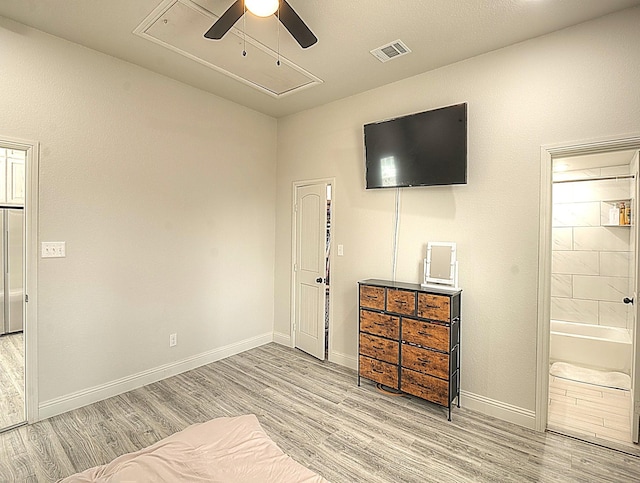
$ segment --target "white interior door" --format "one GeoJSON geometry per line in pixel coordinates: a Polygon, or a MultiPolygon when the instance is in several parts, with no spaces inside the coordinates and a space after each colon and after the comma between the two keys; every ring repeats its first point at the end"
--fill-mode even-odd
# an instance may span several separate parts
{"type": "Polygon", "coordinates": [[[636,152],[631,164],[632,168],[631,172],[635,175],[634,186],[634,198],[632,206],[633,213],[632,216],[633,230],[632,234],[634,247],[634,260],[632,265],[633,295],[633,313],[632,327],[633,347],[631,400],[632,404],[631,419],[631,437],[633,442],[639,443],[640,421],[640,328],[639,304],[637,299],[640,273],[640,258],[638,254],[640,251],[640,227],[638,223],[639,206],[640,198],[640,180],[639,176],[640,160],[639,161],[640,152],[636,152]]]}
{"type": "Polygon", "coordinates": [[[296,253],[294,265],[295,281],[295,293],[294,328],[295,346],[321,360],[325,359],[325,323],[324,319],[326,288],[326,261],[327,205],[327,187],[326,182],[296,187],[295,215],[296,219],[296,253]]]}

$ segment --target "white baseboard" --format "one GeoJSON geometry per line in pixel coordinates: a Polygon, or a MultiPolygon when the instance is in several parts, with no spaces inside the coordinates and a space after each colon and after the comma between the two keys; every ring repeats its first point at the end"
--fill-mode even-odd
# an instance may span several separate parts
{"type": "MultiPolygon", "coordinates": [[[[328,359],[329,361],[352,369],[357,370],[357,358],[349,355],[343,354],[335,351],[329,352],[328,359]]],[[[284,346],[294,348],[292,339],[290,335],[276,332],[274,332],[273,337],[273,342],[277,343],[284,346]]]]}
{"type": "MultiPolygon", "coordinates": [[[[469,392],[461,391],[461,405],[466,408],[494,417],[498,419],[532,429],[536,429],[536,418],[535,411],[526,409],[469,392]]],[[[352,356],[333,351],[329,357],[330,361],[352,369],[357,370],[357,358],[352,356]]]]}
{"type": "Polygon", "coordinates": [[[292,339],[290,335],[291,334],[286,334],[277,332],[273,332],[273,342],[282,345],[289,347],[292,347],[292,339]]]}
{"type": "Polygon", "coordinates": [[[532,429],[536,429],[536,418],[535,411],[525,409],[465,391],[461,391],[461,406],[499,419],[532,429]]]}
{"type": "MultiPolygon", "coordinates": [[[[261,335],[203,353],[178,361],[167,364],[100,385],[43,402],[38,407],[38,419],[41,420],[85,406],[161,380],[266,344],[272,342],[291,347],[291,339],[288,335],[274,332],[261,335]]],[[[461,406],[509,422],[532,429],[536,427],[535,411],[525,409],[465,391],[461,391],[461,406]]],[[[329,356],[330,361],[355,370],[357,369],[357,357],[333,351],[329,356]]]]}
{"type": "Polygon", "coordinates": [[[274,334],[268,333],[203,353],[178,361],[167,364],[100,385],[42,402],[38,408],[38,419],[44,419],[76,409],[123,393],[202,366],[260,346],[274,341],[274,334]]]}
{"type": "MultiPolygon", "coordinates": [[[[509,422],[532,429],[536,429],[536,418],[535,411],[525,409],[472,393],[461,391],[461,405],[466,408],[509,422]]],[[[333,362],[352,369],[357,370],[357,358],[352,356],[333,351],[329,357],[329,361],[333,362]]]]}
{"type": "Polygon", "coordinates": [[[357,371],[357,364],[358,362],[356,357],[348,355],[334,351],[331,351],[328,358],[330,362],[332,362],[349,368],[357,371]]]}

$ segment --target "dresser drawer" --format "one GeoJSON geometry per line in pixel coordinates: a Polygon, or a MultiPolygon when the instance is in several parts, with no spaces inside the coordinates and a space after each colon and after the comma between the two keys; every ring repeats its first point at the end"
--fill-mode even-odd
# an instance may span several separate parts
{"type": "Polygon", "coordinates": [[[415,315],[416,293],[411,291],[389,288],[387,291],[387,296],[386,311],[407,315],[415,315]]]}
{"type": "Polygon", "coordinates": [[[444,379],[449,379],[449,355],[418,347],[402,344],[402,365],[403,367],[444,379]]]}
{"type": "Polygon", "coordinates": [[[402,340],[415,344],[445,352],[449,352],[450,348],[449,346],[450,342],[449,336],[450,330],[448,326],[440,325],[423,321],[416,320],[404,317],[402,327],[402,340]]]}
{"type": "Polygon", "coordinates": [[[399,340],[399,317],[392,316],[387,314],[374,312],[366,310],[360,310],[360,331],[375,335],[377,335],[391,339],[399,340]]]}
{"type": "Polygon", "coordinates": [[[401,378],[402,382],[401,390],[405,392],[435,403],[446,406],[449,406],[449,384],[446,380],[442,380],[428,375],[413,371],[408,369],[402,368],[401,378]]]}
{"type": "Polygon", "coordinates": [[[399,344],[398,342],[367,334],[361,332],[359,340],[359,353],[367,356],[394,364],[399,364],[399,344]]]}
{"type": "Polygon", "coordinates": [[[359,355],[359,372],[360,376],[398,390],[398,366],[359,355]]]}
{"type": "Polygon", "coordinates": [[[446,296],[423,293],[418,293],[418,311],[417,315],[422,318],[446,322],[450,322],[450,297],[446,296]]]}
{"type": "Polygon", "coordinates": [[[385,308],[385,289],[382,287],[371,286],[365,285],[361,285],[359,297],[360,297],[360,306],[373,309],[384,310],[385,308]]]}

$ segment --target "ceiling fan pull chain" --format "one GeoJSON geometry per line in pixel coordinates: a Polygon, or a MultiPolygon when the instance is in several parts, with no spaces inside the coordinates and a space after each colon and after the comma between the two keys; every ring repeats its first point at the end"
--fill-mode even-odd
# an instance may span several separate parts
{"type": "Polygon", "coordinates": [[[246,49],[246,2],[243,1],[244,14],[243,15],[243,50],[242,54],[245,58],[247,54],[246,49]]]}
{"type": "Polygon", "coordinates": [[[281,25],[280,16],[280,4],[278,4],[278,8],[277,13],[278,17],[277,36],[277,66],[280,66],[280,48],[279,50],[280,42],[280,23],[281,25]]]}

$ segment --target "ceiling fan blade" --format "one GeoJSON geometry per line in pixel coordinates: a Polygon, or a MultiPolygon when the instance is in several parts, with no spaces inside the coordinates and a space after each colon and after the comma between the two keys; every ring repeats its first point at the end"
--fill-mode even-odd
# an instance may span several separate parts
{"type": "Polygon", "coordinates": [[[218,19],[204,35],[204,37],[209,39],[220,40],[242,16],[244,13],[244,7],[243,0],[236,0],[218,19]]]}
{"type": "Polygon", "coordinates": [[[303,48],[307,48],[316,43],[317,42],[317,38],[289,4],[286,0],[280,0],[280,20],[285,27],[300,45],[303,48]]]}

